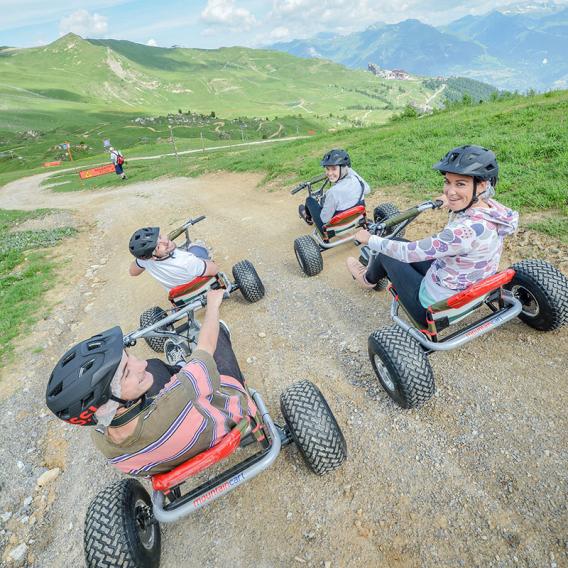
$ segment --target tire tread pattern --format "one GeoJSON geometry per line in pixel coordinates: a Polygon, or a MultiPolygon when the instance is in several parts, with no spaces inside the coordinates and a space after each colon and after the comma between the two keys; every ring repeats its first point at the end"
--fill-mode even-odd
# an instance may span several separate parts
{"type": "MultiPolygon", "coordinates": [[[[129,478],[121,480],[99,492],[91,502],[87,510],[84,533],[84,543],[86,564],[88,568],[143,568],[132,553],[127,536],[126,525],[127,521],[134,522],[133,519],[126,519],[124,514],[129,505],[132,492],[146,492],[142,486],[137,480],[129,478]]],[[[159,525],[155,524],[158,563],[159,565],[160,545],[159,525]]]]}
{"type": "MultiPolygon", "coordinates": [[[[143,328],[147,327],[156,323],[167,316],[166,312],[161,308],[157,306],[154,306],[146,310],[140,315],[140,327],[143,328]]],[[[144,337],[144,339],[150,348],[154,351],[160,353],[164,351],[165,338],[157,337],[144,337]]]]}
{"type": "Polygon", "coordinates": [[[242,260],[235,264],[232,269],[233,276],[240,289],[243,296],[248,302],[253,303],[258,301],[264,297],[265,293],[265,288],[253,264],[248,260],[242,260]]]}
{"type": "Polygon", "coordinates": [[[511,283],[504,286],[509,289],[518,284],[528,289],[533,295],[537,294],[542,295],[543,302],[539,307],[541,313],[536,318],[522,313],[518,317],[529,326],[541,331],[553,331],[568,323],[568,278],[553,266],[545,261],[534,259],[527,259],[514,264],[510,267],[517,272],[511,283]]]}
{"type": "Polygon", "coordinates": [[[404,408],[415,408],[420,406],[430,399],[435,391],[433,372],[426,354],[419,343],[400,327],[394,325],[377,330],[369,336],[368,346],[369,354],[374,370],[378,377],[373,361],[374,355],[378,356],[391,373],[391,377],[395,383],[397,390],[396,397],[385,387],[386,391],[397,404],[404,408]]]}
{"type": "Polygon", "coordinates": [[[319,246],[310,235],[305,235],[297,238],[294,242],[294,249],[299,262],[300,266],[305,274],[310,277],[319,274],[323,269],[323,258],[319,246]]]}
{"type": "Polygon", "coordinates": [[[345,460],[347,456],[346,442],[331,410],[320,390],[311,382],[304,380],[290,386],[283,392],[280,399],[282,414],[299,449],[310,469],[318,475],[323,475],[339,467],[345,460]]]}

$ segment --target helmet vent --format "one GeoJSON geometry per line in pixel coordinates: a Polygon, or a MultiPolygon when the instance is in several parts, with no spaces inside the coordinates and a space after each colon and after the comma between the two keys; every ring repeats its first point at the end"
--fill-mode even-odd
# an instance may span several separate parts
{"type": "Polygon", "coordinates": [[[63,367],[66,365],[75,358],[76,354],[74,350],[73,352],[69,353],[69,355],[62,361],[61,366],[63,367]]]}
{"type": "Polygon", "coordinates": [[[88,361],[80,368],[79,375],[80,376],[81,376],[85,373],[92,367],[94,363],[94,359],[92,359],[88,361]]]}
{"type": "Polygon", "coordinates": [[[99,349],[102,345],[102,341],[92,341],[94,342],[90,342],[87,346],[87,349],[90,351],[97,349],[99,349]]]}
{"type": "Polygon", "coordinates": [[[49,395],[53,397],[58,395],[62,392],[63,388],[63,386],[61,382],[55,386],[53,390],[50,391],[49,395]]]}

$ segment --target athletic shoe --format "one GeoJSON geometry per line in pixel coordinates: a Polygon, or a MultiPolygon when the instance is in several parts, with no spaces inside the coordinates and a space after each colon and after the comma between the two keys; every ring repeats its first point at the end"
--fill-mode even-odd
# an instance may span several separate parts
{"type": "Polygon", "coordinates": [[[183,345],[176,344],[173,340],[168,338],[164,344],[164,351],[166,360],[168,364],[173,365],[179,365],[184,366],[186,362],[186,358],[187,354],[182,346],[183,345]]]}
{"type": "Polygon", "coordinates": [[[313,225],[313,221],[306,208],[302,203],[299,207],[299,216],[309,225],[313,225]]]}
{"type": "Polygon", "coordinates": [[[366,280],[365,275],[368,269],[354,257],[348,257],[346,261],[347,267],[352,276],[362,287],[366,289],[370,289],[374,288],[375,284],[370,283],[366,280]]]}

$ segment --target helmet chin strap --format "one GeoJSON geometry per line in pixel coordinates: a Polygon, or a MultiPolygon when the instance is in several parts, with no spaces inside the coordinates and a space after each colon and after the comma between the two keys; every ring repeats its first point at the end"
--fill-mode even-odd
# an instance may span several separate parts
{"type": "Polygon", "coordinates": [[[349,167],[341,165],[340,168],[340,174],[338,180],[343,179],[347,174],[347,168],[349,167]]]}

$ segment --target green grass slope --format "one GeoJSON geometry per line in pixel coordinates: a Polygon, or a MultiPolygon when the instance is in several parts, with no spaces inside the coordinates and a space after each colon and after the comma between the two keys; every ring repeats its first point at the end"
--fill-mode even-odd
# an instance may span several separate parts
{"type": "Polygon", "coordinates": [[[350,152],[355,169],[367,179],[372,187],[389,188],[394,186],[411,198],[421,199],[441,191],[440,175],[431,169],[432,164],[453,147],[468,143],[486,146],[496,151],[501,170],[497,191],[499,201],[525,212],[539,211],[550,214],[551,222],[541,221],[538,229],[559,236],[568,237],[568,91],[557,91],[537,96],[518,96],[479,105],[460,107],[426,116],[399,120],[388,125],[342,132],[332,136],[322,136],[262,149],[230,151],[215,155],[194,158],[193,165],[197,172],[220,169],[265,172],[267,181],[277,177],[288,179],[290,184],[319,173],[319,158],[329,147],[344,147],[350,152]]]}

